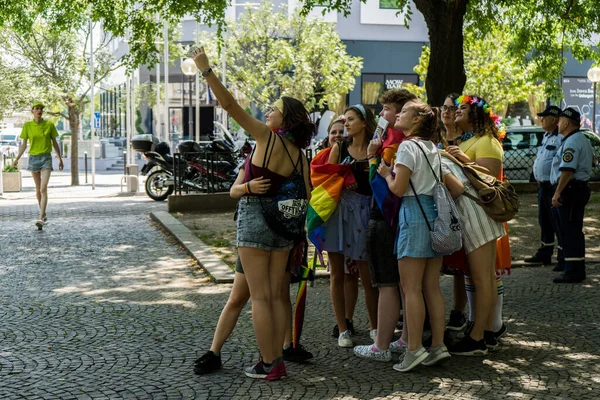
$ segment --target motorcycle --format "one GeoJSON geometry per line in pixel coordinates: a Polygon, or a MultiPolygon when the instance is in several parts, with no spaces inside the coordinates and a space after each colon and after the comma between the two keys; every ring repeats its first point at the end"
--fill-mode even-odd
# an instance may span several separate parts
{"type": "Polygon", "coordinates": [[[145,185],[146,192],[151,199],[158,201],[164,201],[175,190],[174,164],[177,164],[177,178],[185,192],[196,191],[209,192],[228,191],[237,177],[239,162],[239,157],[248,152],[249,143],[245,144],[240,150],[236,149],[234,143],[226,138],[213,140],[210,144],[202,146],[192,141],[181,142],[178,146],[178,152],[181,153],[181,158],[174,158],[170,153],[169,145],[165,142],[159,142],[154,135],[137,135],[132,138],[132,145],[134,150],[142,153],[144,158],[148,161],[141,170],[142,176],[148,174],[145,185]]]}

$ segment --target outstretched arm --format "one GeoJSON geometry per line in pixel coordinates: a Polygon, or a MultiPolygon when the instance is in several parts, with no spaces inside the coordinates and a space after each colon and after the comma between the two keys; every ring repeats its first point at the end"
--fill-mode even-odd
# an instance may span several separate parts
{"type": "Polygon", "coordinates": [[[16,168],[18,168],[18,162],[21,157],[25,151],[27,147],[27,143],[28,139],[22,139],[22,142],[19,148],[18,154],[17,155],[14,161],[13,166],[16,168]]]}
{"type": "MultiPolygon", "coordinates": [[[[236,101],[230,92],[223,85],[214,73],[212,71],[205,77],[207,82],[220,104],[242,128],[251,134],[257,142],[262,142],[267,140],[270,134],[268,127],[263,123],[246,112],[236,101]]],[[[207,71],[210,67],[209,61],[203,47],[194,49],[193,58],[200,72],[207,71]]]]}

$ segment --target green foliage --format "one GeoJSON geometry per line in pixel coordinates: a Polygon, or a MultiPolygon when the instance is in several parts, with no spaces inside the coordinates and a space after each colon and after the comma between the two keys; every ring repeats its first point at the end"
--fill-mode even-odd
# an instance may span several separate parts
{"type": "MultiPolygon", "coordinates": [[[[362,67],[361,58],[349,56],[333,25],[317,20],[310,20],[297,14],[290,18],[285,8],[275,11],[270,3],[265,3],[257,9],[252,9],[239,18],[238,22],[229,26],[223,42],[227,66],[226,77],[227,84],[243,93],[250,101],[265,109],[282,95],[292,96],[302,101],[309,110],[327,105],[332,108],[340,101],[340,96],[345,94],[355,86],[355,77],[359,75],[362,67]]],[[[214,35],[204,34],[201,40],[218,73],[222,73],[218,45],[214,35]]]]}
{"type": "Polygon", "coordinates": [[[12,163],[11,161],[11,163],[7,163],[5,164],[3,169],[2,172],[18,172],[19,170],[19,169],[14,167],[12,163]]]}
{"type": "MultiPolygon", "coordinates": [[[[528,100],[530,96],[543,98],[544,85],[536,84],[533,77],[535,66],[531,64],[524,66],[512,57],[506,45],[501,45],[508,42],[508,33],[499,29],[495,29],[483,38],[478,38],[470,32],[465,33],[464,50],[467,81],[464,88],[463,93],[480,95],[488,101],[497,114],[502,115],[508,104],[528,100]]],[[[430,51],[429,46],[424,46],[418,65],[413,70],[419,74],[421,80],[425,81],[428,67],[430,51]]],[[[419,89],[423,93],[415,93],[424,97],[424,89],[419,89]]]]}
{"type": "Polygon", "coordinates": [[[142,118],[141,111],[138,109],[136,109],[135,129],[136,129],[137,134],[145,134],[145,133],[142,127],[142,118]]]}

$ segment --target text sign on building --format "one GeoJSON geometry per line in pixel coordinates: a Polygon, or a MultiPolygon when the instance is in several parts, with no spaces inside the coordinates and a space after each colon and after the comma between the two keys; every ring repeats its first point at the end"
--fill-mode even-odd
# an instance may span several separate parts
{"type": "Polygon", "coordinates": [[[94,112],[94,128],[96,129],[100,129],[101,125],[101,113],[99,112],[94,112]]]}
{"type": "MultiPolygon", "coordinates": [[[[592,128],[593,100],[593,85],[587,78],[573,77],[564,77],[562,86],[564,99],[561,104],[561,108],[571,107],[579,111],[582,117],[581,120],[581,127],[590,129],[592,128]]],[[[596,125],[598,128],[600,121],[600,106],[597,102],[596,111],[596,125]]]]}

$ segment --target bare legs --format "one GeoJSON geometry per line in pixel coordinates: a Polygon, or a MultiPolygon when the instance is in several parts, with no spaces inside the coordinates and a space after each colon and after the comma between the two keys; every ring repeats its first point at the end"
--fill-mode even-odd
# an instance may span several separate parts
{"type": "Polygon", "coordinates": [[[343,254],[339,253],[328,252],[328,256],[330,264],[330,295],[336,320],[340,333],[345,332],[348,328],[346,322],[345,297],[344,294],[344,281],[345,277],[344,266],[344,258],[343,254]]]}
{"type": "Polygon", "coordinates": [[[250,297],[250,294],[246,280],[245,275],[240,273],[236,272],[232,289],[229,296],[227,303],[223,309],[218,322],[210,349],[214,354],[219,354],[225,342],[229,337],[231,335],[243,308],[247,303],[250,297]]]}
{"type": "Polygon", "coordinates": [[[284,340],[286,325],[286,306],[282,298],[281,293],[289,251],[275,251],[271,252],[249,247],[240,247],[238,251],[244,269],[252,300],[252,312],[254,329],[261,354],[265,363],[270,364],[282,355],[282,344],[284,340]]]}
{"type": "Polygon", "coordinates": [[[359,274],[356,273],[352,274],[344,274],[344,290],[345,312],[345,318],[352,321],[358,297],[359,274]]]}
{"type": "Polygon", "coordinates": [[[465,286],[464,276],[462,275],[453,275],[453,293],[454,299],[453,310],[463,312],[467,303],[466,287],[465,286]]]}
{"type": "Polygon", "coordinates": [[[384,350],[388,349],[393,337],[395,327],[397,323],[400,310],[400,296],[398,286],[379,287],[377,329],[377,337],[375,341],[377,348],[384,350]]]}
{"type": "Polygon", "coordinates": [[[432,329],[432,347],[439,347],[443,342],[443,336],[445,328],[445,304],[439,286],[439,271],[441,266],[442,258],[423,259],[404,257],[398,261],[401,282],[404,293],[404,313],[406,317],[408,332],[408,343],[410,351],[414,351],[421,347],[423,326],[425,317],[424,295],[427,302],[432,329]]]}
{"type": "Polygon", "coordinates": [[[40,220],[43,220],[46,216],[46,210],[48,199],[47,190],[50,177],[52,169],[48,168],[41,171],[36,171],[32,172],[32,176],[35,184],[36,190],[36,196],[38,204],[40,211],[40,220]]]}
{"type": "Polygon", "coordinates": [[[496,241],[493,240],[478,248],[467,255],[470,273],[475,289],[475,316],[474,325],[470,335],[472,339],[478,341],[483,339],[484,330],[493,330],[494,313],[497,297],[496,276],[495,271],[496,241]]]}
{"type": "Polygon", "coordinates": [[[359,270],[360,276],[365,294],[365,301],[368,313],[370,328],[372,330],[377,328],[377,319],[378,297],[378,292],[377,288],[373,287],[372,282],[370,276],[370,272],[368,264],[366,261],[357,261],[357,265],[359,270]]]}

